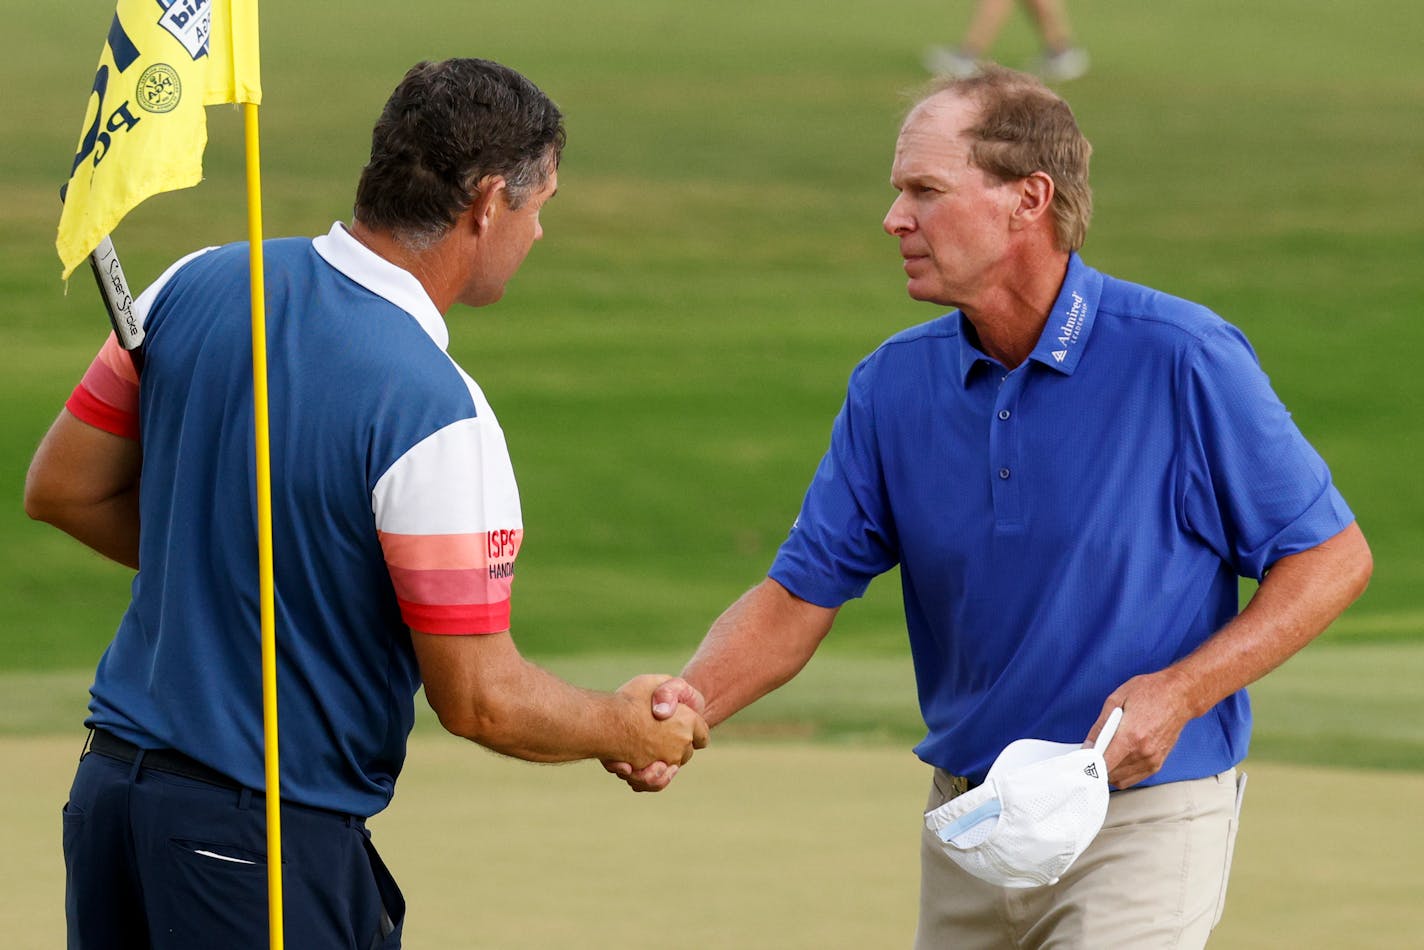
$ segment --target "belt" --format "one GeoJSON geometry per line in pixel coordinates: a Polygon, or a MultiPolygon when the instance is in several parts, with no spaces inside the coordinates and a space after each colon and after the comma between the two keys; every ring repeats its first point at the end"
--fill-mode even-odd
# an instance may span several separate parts
{"type": "Polygon", "coordinates": [[[244,787],[223,774],[172,749],[158,749],[144,750],[100,728],[93,728],[88,751],[131,764],[142,754],[141,767],[191,779],[227,789],[240,790],[244,787]]]}
{"type": "Polygon", "coordinates": [[[964,794],[978,784],[965,776],[953,774],[936,766],[935,771],[934,784],[947,801],[964,794]]]}

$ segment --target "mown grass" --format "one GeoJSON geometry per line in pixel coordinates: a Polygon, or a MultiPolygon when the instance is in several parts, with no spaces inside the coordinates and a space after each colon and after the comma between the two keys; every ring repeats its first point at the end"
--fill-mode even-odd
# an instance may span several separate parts
{"type": "MultiPolygon", "coordinates": [[[[785,741],[750,743],[717,741],[685,768],[668,791],[656,796],[630,794],[592,763],[543,768],[486,754],[461,741],[418,731],[395,803],[371,823],[375,841],[407,896],[406,947],[458,950],[599,950],[662,941],[711,950],[843,950],[909,947],[914,929],[918,886],[917,831],[928,785],[928,770],[903,749],[785,741]]],[[[1216,950],[1305,947],[1399,950],[1416,946],[1421,929],[1418,801],[1424,793],[1424,776],[1248,762],[1249,782],[1225,915],[1211,945],[1216,950]],[[1367,803],[1341,824],[1342,802],[1367,803]]],[[[59,808],[78,749],[74,738],[3,738],[0,752],[20,776],[7,798],[7,859],[0,868],[7,898],[0,908],[7,949],[43,950],[63,944],[63,867],[58,848],[59,808]]]]}
{"type": "MultiPolygon", "coordinates": [[[[264,5],[263,167],[268,234],[317,233],[347,214],[373,115],[403,69],[419,58],[484,54],[525,70],[562,104],[571,130],[558,197],[545,212],[547,235],[498,307],[451,313],[452,351],[481,382],[504,422],[520,478],[528,534],[516,588],[515,635],[535,657],[652,654],[680,662],[723,606],[760,576],[793,517],[854,361],[896,329],[934,314],[904,298],[893,245],[879,230],[895,128],[925,43],[954,38],[963,17],[927,0],[885,8],[842,0],[817,5],[733,0],[709,8],[658,0],[465,4],[436,0],[413,10],[356,1],[264,5]]],[[[1418,5],[1384,0],[1364,15],[1342,3],[1188,1],[1171,5],[1083,5],[1073,12],[1095,70],[1066,91],[1095,147],[1096,218],[1085,255],[1100,268],[1208,303],[1246,330],[1299,423],[1324,454],[1375,548],[1373,587],[1317,647],[1261,686],[1262,705],[1297,666],[1321,665],[1302,696],[1281,687],[1289,712],[1257,733],[1260,753],[1290,759],[1419,763],[1418,734],[1395,745],[1394,722],[1422,718],[1404,683],[1424,626],[1419,375],[1409,368],[1424,339],[1418,308],[1424,296],[1424,191],[1413,185],[1424,146],[1424,64],[1417,55],[1418,5]],[[1325,691],[1337,662],[1353,688],[1325,691]]],[[[52,247],[57,188],[67,171],[110,2],[89,1],[11,10],[12,53],[0,67],[10,96],[0,118],[4,322],[8,345],[0,442],[0,665],[24,682],[29,671],[90,671],[126,600],[128,575],[22,516],[18,502],[27,458],[105,331],[93,290],[81,272],[65,293],[52,247]]],[[[205,184],[145,203],[115,234],[136,285],[194,246],[242,236],[241,124],[232,109],[211,109],[205,184]]],[[[907,697],[894,711],[856,703],[866,656],[908,670],[896,580],[889,576],[843,613],[823,659],[848,673],[836,690],[764,714],[822,735],[883,731],[902,741],[917,729],[907,697]]],[[[1034,53],[1029,31],[1017,13],[997,52],[1014,64],[1034,53]]]]}

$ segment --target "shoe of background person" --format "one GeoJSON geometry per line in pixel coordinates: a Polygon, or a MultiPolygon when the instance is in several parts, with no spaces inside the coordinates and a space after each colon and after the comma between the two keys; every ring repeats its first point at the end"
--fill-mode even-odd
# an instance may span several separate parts
{"type": "Polygon", "coordinates": [[[979,61],[974,57],[960,50],[937,46],[931,48],[926,52],[924,62],[927,69],[935,75],[960,79],[969,78],[979,73],[980,69],[979,61]]]}
{"type": "Polygon", "coordinates": [[[1088,71],[1089,57],[1086,51],[1080,48],[1072,47],[1054,52],[1047,52],[1036,61],[1033,71],[1047,82],[1064,82],[1073,80],[1082,76],[1088,71]]]}

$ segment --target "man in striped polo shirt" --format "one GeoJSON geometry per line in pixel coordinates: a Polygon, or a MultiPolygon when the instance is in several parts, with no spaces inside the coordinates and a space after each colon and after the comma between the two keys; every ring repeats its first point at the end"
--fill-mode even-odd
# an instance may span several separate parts
{"type": "MultiPolygon", "coordinates": [[[[523,532],[519,497],[502,430],[478,384],[449,357],[444,315],[456,301],[475,307],[496,302],[542,231],[538,213],[555,192],[564,132],[560,110],[526,78],[493,62],[463,59],[414,66],[386,103],[357,192],[354,221],[315,239],[279,239],[265,243],[287,935],[300,948],[399,946],[403,899],[371,846],[363,821],[389,803],[414,719],[414,695],[421,684],[446,729],[503,753],[539,762],[591,758],[683,762],[706,741],[706,724],[689,709],[660,724],[649,713],[651,690],[668,677],[639,677],[613,695],[577,689],[522,659],[510,636],[510,590],[523,532]]],[[[147,335],[137,353],[107,341],[36,453],[26,485],[26,510],[135,570],[131,603],[97,669],[87,724],[93,732],[64,813],[70,947],[253,947],[266,941],[265,828],[248,246],[241,243],[194,252],[169,268],[134,304],[147,335]]]]}

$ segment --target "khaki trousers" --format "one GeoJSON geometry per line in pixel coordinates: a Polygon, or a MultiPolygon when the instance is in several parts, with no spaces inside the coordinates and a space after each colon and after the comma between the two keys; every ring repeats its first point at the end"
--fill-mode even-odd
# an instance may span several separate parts
{"type": "MultiPolygon", "coordinates": [[[[946,856],[936,836],[922,828],[920,913],[915,950],[1027,950],[1181,949],[1203,948],[1223,909],[1245,778],[1232,769],[1214,777],[1112,792],[1105,825],[1093,842],[1055,885],[1023,889],[1003,888],[983,882],[961,869],[946,856]]],[[[949,775],[937,769],[926,811],[954,797],[949,775]]]]}

